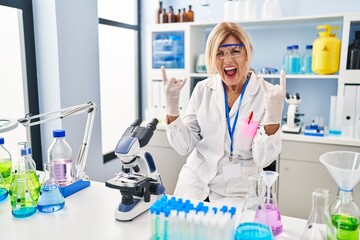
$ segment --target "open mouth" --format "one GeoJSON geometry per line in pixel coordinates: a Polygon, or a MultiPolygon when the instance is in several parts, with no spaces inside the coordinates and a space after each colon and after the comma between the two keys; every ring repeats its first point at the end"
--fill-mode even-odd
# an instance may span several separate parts
{"type": "Polygon", "coordinates": [[[237,68],[235,67],[227,67],[225,68],[224,69],[224,73],[227,75],[225,76],[232,77],[236,74],[237,70],[237,68]]]}

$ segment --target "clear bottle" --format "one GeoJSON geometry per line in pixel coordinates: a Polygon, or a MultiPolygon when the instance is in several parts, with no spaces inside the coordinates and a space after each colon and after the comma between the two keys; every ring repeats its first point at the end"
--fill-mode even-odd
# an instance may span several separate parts
{"type": "Polygon", "coordinates": [[[329,195],[329,191],[326,189],[316,189],[312,191],[312,209],[304,230],[301,237],[301,240],[316,240],[321,239],[334,240],[335,234],[334,228],[331,223],[331,218],[330,218],[328,201],[329,195]]]}
{"type": "Polygon", "coordinates": [[[34,167],[34,165],[30,159],[28,154],[29,150],[26,142],[19,142],[18,144],[20,148],[20,155],[18,161],[16,162],[12,176],[9,192],[11,196],[13,196],[16,186],[21,179],[27,179],[26,182],[27,188],[29,189],[31,196],[36,205],[37,203],[40,191],[40,182],[37,175],[36,170],[34,167]]]}
{"type": "Polygon", "coordinates": [[[283,224],[282,224],[280,212],[278,206],[276,196],[274,185],[279,174],[277,172],[273,171],[264,171],[262,172],[261,173],[262,179],[265,185],[265,189],[266,189],[264,196],[264,200],[266,212],[268,216],[269,224],[272,230],[273,235],[276,236],[280,234],[283,230],[283,224]]]}
{"type": "Polygon", "coordinates": [[[6,185],[6,188],[9,189],[11,181],[12,173],[12,158],[10,152],[5,148],[4,144],[5,142],[3,137],[0,137],[0,174],[1,174],[6,185]]]}
{"type": "Polygon", "coordinates": [[[188,22],[194,22],[194,11],[192,9],[192,5],[189,5],[189,8],[187,14],[188,18],[188,22]]]}
{"type": "Polygon", "coordinates": [[[339,188],[338,197],[331,207],[330,210],[331,219],[332,223],[335,228],[336,235],[336,239],[357,240],[359,239],[359,221],[360,213],[359,209],[353,200],[352,190],[348,190],[339,188]]]}
{"type": "Polygon", "coordinates": [[[287,46],[287,49],[285,54],[283,58],[283,68],[287,74],[290,74],[290,65],[289,60],[292,53],[292,46],[287,46]]]}
{"type": "Polygon", "coordinates": [[[292,53],[289,57],[289,74],[300,74],[300,60],[301,58],[299,52],[299,46],[297,45],[293,45],[292,48],[292,53]]]}
{"type": "Polygon", "coordinates": [[[251,175],[248,177],[249,183],[249,187],[247,195],[244,204],[240,219],[240,222],[236,229],[235,234],[234,240],[243,240],[247,239],[258,240],[273,240],[273,235],[269,223],[267,214],[265,210],[264,203],[259,192],[258,183],[259,175],[251,175]]]}
{"type": "Polygon", "coordinates": [[[347,69],[360,69],[360,31],[356,31],[355,34],[355,39],[353,43],[349,46],[348,51],[348,65],[347,69]]]}
{"type": "Polygon", "coordinates": [[[54,163],[54,170],[55,178],[60,185],[66,185],[72,182],[73,177],[72,164],[72,150],[69,144],[65,138],[65,129],[53,130],[53,135],[54,139],[48,150],[48,160],[54,163]]]}
{"type": "Polygon", "coordinates": [[[31,181],[31,179],[27,178],[17,178],[15,185],[14,183],[13,193],[11,197],[12,214],[14,217],[21,218],[29,217],[35,213],[37,209],[36,206],[36,202],[33,197],[34,196],[30,193],[32,192],[29,185],[29,181],[31,181]]]}
{"type": "Polygon", "coordinates": [[[65,203],[65,200],[61,192],[60,186],[58,182],[56,180],[54,174],[54,163],[52,162],[48,162],[44,163],[44,168],[45,174],[41,187],[40,194],[37,206],[37,209],[42,212],[49,213],[55,212],[60,210],[64,207],[65,203]]]}
{"type": "Polygon", "coordinates": [[[301,73],[304,74],[313,74],[312,69],[312,45],[306,45],[306,50],[303,56],[302,55],[301,64],[301,73]]]}

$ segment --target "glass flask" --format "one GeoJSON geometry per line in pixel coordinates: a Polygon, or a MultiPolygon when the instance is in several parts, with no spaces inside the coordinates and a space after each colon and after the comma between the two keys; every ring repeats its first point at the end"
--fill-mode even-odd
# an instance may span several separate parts
{"type": "Polygon", "coordinates": [[[277,201],[274,184],[279,175],[277,172],[273,171],[262,171],[261,174],[262,180],[265,185],[264,204],[268,218],[270,227],[271,227],[273,235],[276,236],[280,234],[283,230],[283,224],[282,224],[280,212],[278,208],[277,201]]]}
{"type": "Polygon", "coordinates": [[[8,194],[8,189],[5,182],[3,176],[2,178],[2,174],[0,171],[0,202],[5,199],[7,198],[8,194]]]}
{"type": "Polygon", "coordinates": [[[34,164],[32,159],[29,158],[29,150],[26,142],[19,142],[18,144],[20,148],[20,156],[15,166],[9,191],[10,195],[12,195],[14,187],[15,187],[18,181],[18,179],[22,179],[26,177],[29,190],[35,203],[37,204],[38,199],[40,191],[40,182],[36,173],[36,169],[34,168],[34,164]]]}
{"type": "Polygon", "coordinates": [[[312,209],[304,230],[301,237],[301,240],[335,240],[335,233],[334,228],[331,223],[331,218],[330,218],[328,202],[329,195],[329,191],[326,189],[316,189],[312,191],[312,209]]]}
{"type": "Polygon", "coordinates": [[[269,225],[268,218],[267,214],[265,210],[264,203],[261,197],[261,194],[258,194],[258,185],[259,175],[251,175],[248,177],[249,183],[249,187],[247,195],[244,204],[240,219],[240,222],[236,229],[234,240],[273,240],[273,235],[271,229],[269,225]]]}
{"type": "Polygon", "coordinates": [[[2,174],[2,176],[6,184],[7,189],[9,189],[11,180],[12,164],[12,158],[10,152],[6,149],[4,145],[5,141],[3,137],[0,137],[0,174],[2,174]]]}
{"type": "Polygon", "coordinates": [[[60,187],[54,176],[54,163],[52,162],[46,162],[44,165],[45,176],[41,186],[40,195],[38,201],[37,209],[42,212],[49,213],[55,212],[60,210],[64,207],[65,203],[65,200],[61,192],[60,187]]]}
{"type": "Polygon", "coordinates": [[[19,178],[15,181],[17,182],[14,184],[13,192],[11,197],[12,215],[15,217],[19,218],[23,218],[28,217],[32,215],[36,212],[36,204],[32,196],[30,189],[29,190],[28,179],[26,178],[19,178]]]}
{"type": "Polygon", "coordinates": [[[335,229],[336,235],[336,239],[357,240],[359,239],[359,221],[360,213],[359,209],[353,200],[352,190],[347,190],[339,188],[337,200],[333,204],[330,209],[331,221],[335,229]]]}

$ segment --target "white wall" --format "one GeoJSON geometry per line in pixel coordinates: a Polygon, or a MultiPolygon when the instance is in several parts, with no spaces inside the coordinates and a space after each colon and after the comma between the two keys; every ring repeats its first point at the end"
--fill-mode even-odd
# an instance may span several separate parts
{"type": "MultiPolygon", "coordinates": [[[[92,180],[104,181],[103,170],[103,161],[101,147],[100,109],[99,78],[98,21],[96,0],[33,0],[37,65],[39,90],[40,112],[44,113],[84,103],[90,101],[96,103],[98,107],[91,139],[86,172],[92,180]]],[[[62,121],[54,121],[41,125],[43,154],[44,162],[47,158],[47,150],[52,140],[52,130],[58,128],[65,128],[67,135],[66,137],[72,147],[75,161],[83,137],[86,121],[86,113],[66,118],[62,121]]]]}

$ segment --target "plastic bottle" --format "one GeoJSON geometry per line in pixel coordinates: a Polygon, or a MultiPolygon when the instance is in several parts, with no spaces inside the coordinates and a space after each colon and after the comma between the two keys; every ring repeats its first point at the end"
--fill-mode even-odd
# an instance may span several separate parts
{"type": "Polygon", "coordinates": [[[306,50],[302,57],[301,62],[301,73],[304,74],[312,74],[312,45],[307,45],[306,48],[306,50]]]}
{"type": "Polygon", "coordinates": [[[53,135],[54,139],[48,150],[48,157],[49,161],[53,162],[54,164],[55,179],[59,182],[60,185],[65,185],[71,182],[73,177],[72,170],[72,150],[69,144],[65,138],[65,129],[53,130],[53,135]]]}
{"type": "Polygon", "coordinates": [[[10,152],[4,147],[4,144],[5,142],[3,137],[0,137],[0,173],[2,176],[5,183],[7,189],[9,189],[11,181],[12,165],[12,160],[10,152]]]}
{"type": "Polygon", "coordinates": [[[301,58],[299,52],[299,46],[297,45],[293,45],[292,48],[292,53],[289,57],[289,74],[300,74],[300,60],[301,58]]]}
{"type": "Polygon", "coordinates": [[[190,4],[189,7],[187,14],[188,18],[188,22],[194,22],[194,13],[192,9],[192,7],[190,4]]]}
{"type": "Polygon", "coordinates": [[[292,53],[292,46],[287,46],[287,49],[285,54],[283,58],[283,68],[287,74],[290,74],[290,68],[289,59],[292,53]]]}
{"type": "Polygon", "coordinates": [[[360,31],[356,31],[355,34],[355,39],[353,43],[349,46],[348,51],[347,69],[360,69],[360,31]]]}
{"type": "Polygon", "coordinates": [[[318,74],[332,74],[336,73],[339,69],[340,61],[340,53],[341,41],[337,38],[335,33],[331,33],[332,30],[338,30],[340,27],[333,27],[329,25],[322,25],[317,27],[319,38],[315,39],[313,43],[312,67],[312,71],[318,74]]]}
{"type": "Polygon", "coordinates": [[[328,202],[329,195],[329,191],[325,189],[316,189],[312,191],[312,207],[311,212],[304,230],[301,237],[301,240],[309,240],[326,239],[330,239],[328,240],[334,239],[335,234],[334,229],[331,223],[331,218],[330,218],[328,202]]]}

